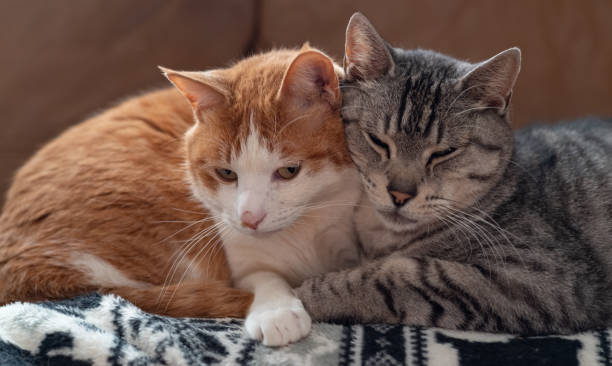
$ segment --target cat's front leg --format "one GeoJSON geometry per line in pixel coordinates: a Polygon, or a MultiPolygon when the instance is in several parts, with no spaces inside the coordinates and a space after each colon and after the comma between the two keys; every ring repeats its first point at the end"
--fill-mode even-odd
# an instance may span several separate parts
{"type": "Polygon", "coordinates": [[[300,340],[309,334],[311,326],[311,320],[302,303],[295,295],[289,284],[280,276],[272,272],[259,272],[248,275],[236,283],[240,287],[249,289],[254,292],[254,300],[250,308],[245,322],[245,326],[248,334],[251,338],[263,341],[263,345],[274,346],[282,346],[300,340]]]}
{"type": "Polygon", "coordinates": [[[606,313],[601,311],[600,301],[592,290],[577,277],[562,278],[552,275],[563,270],[565,275],[572,274],[571,269],[556,267],[556,263],[540,264],[552,267],[531,271],[522,265],[493,266],[485,264],[467,264],[426,257],[404,257],[397,255],[368,263],[356,268],[327,274],[304,281],[296,293],[313,319],[320,321],[338,320],[365,323],[378,322],[468,330],[525,334],[568,333],[591,328],[599,324],[606,324],[606,313]],[[582,297],[574,296],[577,284],[582,287],[582,297]],[[568,311],[572,314],[573,322],[567,320],[568,311]]]}

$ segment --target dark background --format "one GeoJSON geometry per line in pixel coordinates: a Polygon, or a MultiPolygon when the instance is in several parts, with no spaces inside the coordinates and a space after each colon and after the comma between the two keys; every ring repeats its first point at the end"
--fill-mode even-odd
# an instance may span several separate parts
{"type": "Polygon", "coordinates": [[[369,17],[384,38],[395,46],[432,49],[472,61],[483,60],[511,46],[519,46],[523,52],[523,66],[513,98],[513,121],[517,128],[536,121],[550,122],[588,115],[612,115],[612,1],[604,0],[433,1],[269,0],[179,1],[157,0],[0,0],[0,195],[0,202],[14,172],[37,148],[66,128],[130,95],[167,85],[155,66],[162,65],[177,69],[201,70],[223,66],[246,55],[273,47],[298,46],[307,40],[341,61],[346,23],[353,12],[359,10],[369,17]]]}

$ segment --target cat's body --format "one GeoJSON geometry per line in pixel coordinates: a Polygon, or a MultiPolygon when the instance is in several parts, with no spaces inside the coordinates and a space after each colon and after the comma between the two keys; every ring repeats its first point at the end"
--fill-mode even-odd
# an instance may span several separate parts
{"type": "Polygon", "coordinates": [[[354,219],[366,261],[362,266],[304,282],[297,292],[314,319],[396,323],[473,330],[529,334],[566,333],[612,325],[612,160],[612,121],[590,120],[576,123],[528,128],[513,135],[508,120],[508,101],[519,69],[520,53],[514,48],[476,66],[428,51],[407,51],[389,48],[362,15],[354,16],[347,32],[347,48],[343,114],[349,149],[362,176],[366,193],[354,219]]]}
{"type": "Polygon", "coordinates": [[[360,195],[359,181],[346,150],[339,111],[338,76],[343,73],[322,53],[306,46],[301,50],[278,50],[244,59],[230,68],[201,72],[162,71],[178,89],[160,91],[133,99],[75,127],[45,146],[17,174],[0,219],[0,303],[64,298],[94,290],[119,294],[146,310],[174,316],[245,316],[248,334],[273,346],[293,342],[309,333],[310,319],[290,288],[299,285],[303,279],[357,261],[350,212],[360,195]]]}
{"type": "Polygon", "coordinates": [[[197,251],[194,247],[183,256],[186,242],[196,234],[210,227],[210,221],[196,222],[206,217],[206,213],[192,197],[185,180],[183,135],[193,124],[192,111],[184,98],[174,87],[130,100],[69,130],[43,148],[17,174],[0,218],[2,273],[0,277],[0,303],[64,298],[92,291],[109,291],[127,298],[146,310],[176,316],[244,316],[251,300],[249,294],[230,289],[230,273],[218,241],[213,241],[205,261],[194,261],[197,251]],[[176,284],[184,274],[187,282],[184,286],[162,290],[157,286],[176,284]],[[191,282],[198,279],[210,281],[208,287],[191,282]],[[222,287],[234,298],[222,296],[222,287]],[[213,288],[219,289],[217,296],[213,296],[213,288]]]}

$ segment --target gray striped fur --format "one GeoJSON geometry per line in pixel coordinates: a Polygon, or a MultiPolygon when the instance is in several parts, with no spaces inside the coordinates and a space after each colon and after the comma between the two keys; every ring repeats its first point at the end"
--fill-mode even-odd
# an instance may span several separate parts
{"type": "Polygon", "coordinates": [[[354,217],[364,258],[362,266],[308,280],[296,291],[314,319],[356,322],[383,322],[456,329],[529,334],[566,333],[611,326],[612,302],[612,120],[589,119],[550,126],[538,126],[511,133],[508,105],[521,56],[517,48],[506,51],[483,63],[470,64],[430,51],[409,51],[388,47],[363,16],[354,15],[347,31],[347,52],[352,52],[345,64],[348,79],[343,83],[345,129],[350,152],[361,174],[366,194],[354,217]],[[404,206],[396,207],[388,190],[415,194],[404,206]],[[428,157],[452,147],[458,150],[436,158],[427,166],[428,157]],[[387,150],[368,137],[369,133],[388,146],[387,150]],[[378,54],[360,57],[354,53],[364,50],[378,54]]]}

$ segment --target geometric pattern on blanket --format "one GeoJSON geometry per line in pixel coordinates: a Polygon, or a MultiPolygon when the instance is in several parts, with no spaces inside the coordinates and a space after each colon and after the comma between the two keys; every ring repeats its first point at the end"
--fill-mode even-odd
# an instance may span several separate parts
{"type": "Polygon", "coordinates": [[[240,364],[255,365],[459,365],[555,365],[593,365],[612,366],[609,329],[566,336],[526,337],[389,325],[343,325],[314,323],[312,333],[304,340],[286,347],[270,348],[248,339],[244,333],[242,320],[232,319],[210,319],[170,318],[145,313],[121,298],[110,295],[91,294],[64,301],[36,303],[16,303],[0,307],[0,365],[209,365],[213,364],[228,365],[240,364]]]}

